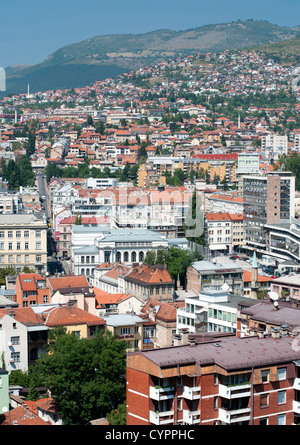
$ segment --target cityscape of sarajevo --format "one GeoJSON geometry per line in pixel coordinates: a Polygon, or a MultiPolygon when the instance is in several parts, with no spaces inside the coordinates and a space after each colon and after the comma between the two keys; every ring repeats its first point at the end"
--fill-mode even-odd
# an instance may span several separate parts
{"type": "Polygon", "coordinates": [[[0,425],[141,425],[170,427],[176,425],[295,425],[300,423],[300,160],[300,89],[297,85],[298,67],[294,60],[252,49],[209,52],[162,61],[78,88],[37,91],[29,83],[22,94],[10,94],[0,99],[0,354],[0,425]]]}

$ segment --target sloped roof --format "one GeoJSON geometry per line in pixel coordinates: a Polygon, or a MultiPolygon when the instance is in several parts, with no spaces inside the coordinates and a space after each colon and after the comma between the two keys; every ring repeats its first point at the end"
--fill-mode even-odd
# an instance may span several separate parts
{"type": "Polygon", "coordinates": [[[168,271],[163,266],[155,265],[157,266],[142,265],[133,269],[125,278],[125,280],[138,282],[144,284],[173,284],[173,280],[170,275],[168,271]]]}
{"type": "Polygon", "coordinates": [[[83,275],[64,275],[66,276],[56,277],[48,277],[47,280],[50,285],[50,286],[54,292],[55,291],[61,288],[74,287],[89,287],[89,284],[86,277],[83,275]]]}
{"type": "Polygon", "coordinates": [[[101,325],[105,325],[105,321],[102,319],[86,311],[74,306],[65,305],[58,306],[45,311],[44,310],[44,315],[46,318],[45,325],[49,327],[58,326],[66,326],[82,324],[86,324],[89,326],[101,325]]]}

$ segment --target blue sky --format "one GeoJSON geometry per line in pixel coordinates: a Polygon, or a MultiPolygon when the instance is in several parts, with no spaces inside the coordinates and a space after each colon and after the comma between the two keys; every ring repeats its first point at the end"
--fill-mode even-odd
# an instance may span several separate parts
{"type": "Polygon", "coordinates": [[[184,30],[208,24],[232,22],[239,19],[244,20],[248,19],[263,20],[282,26],[295,26],[300,25],[300,0],[253,0],[246,2],[242,0],[149,0],[52,0],[48,2],[41,0],[0,0],[0,66],[5,67],[16,64],[31,64],[41,62],[50,54],[60,47],[87,39],[99,35],[121,33],[132,33],[137,34],[159,29],[184,30]]]}

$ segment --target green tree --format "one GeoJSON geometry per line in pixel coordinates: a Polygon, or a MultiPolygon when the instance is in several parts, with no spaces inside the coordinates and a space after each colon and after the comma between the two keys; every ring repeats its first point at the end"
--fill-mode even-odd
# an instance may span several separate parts
{"type": "Polygon", "coordinates": [[[110,412],[106,417],[110,424],[111,425],[126,425],[126,401],[122,402],[124,403],[118,405],[118,407],[110,412]]]}
{"type": "Polygon", "coordinates": [[[67,425],[83,425],[92,419],[104,417],[125,401],[126,393],[126,342],[118,340],[109,332],[102,333],[98,332],[91,339],[80,338],[74,333],[66,333],[64,329],[55,328],[50,331],[49,346],[49,354],[44,354],[40,357],[35,365],[40,379],[44,382],[44,386],[49,389],[58,406],[62,418],[67,425]]]}

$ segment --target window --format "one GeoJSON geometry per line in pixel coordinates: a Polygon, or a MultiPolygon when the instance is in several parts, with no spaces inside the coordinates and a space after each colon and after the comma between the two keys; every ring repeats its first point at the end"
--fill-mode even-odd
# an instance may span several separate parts
{"type": "Polygon", "coordinates": [[[0,242],[0,250],[5,250],[5,243],[4,242],[0,242]]]}
{"type": "Polygon", "coordinates": [[[261,418],[259,422],[260,425],[268,425],[268,418],[261,418]]]}
{"type": "Polygon", "coordinates": [[[29,243],[27,242],[24,243],[24,248],[25,250],[29,250],[29,243]]]}
{"type": "Polygon", "coordinates": [[[8,238],[13,238],[13,231],[8,231],[8,238]]]}
{"type": "Polygon", "coordinates": [[[260,397],[260,407],[267,407],[269,403],[268,402],[268,396],[269,398],[268,394],[261,394],[260,397]]]}
{"type": "Polygon", "coordinates": [[[12,242],[9,242],[8,245],[8,249],[11,250],[13,249],[12,244],[13,246],[12,242]]]}
{"type": "Polygon", "coordinates": [[[17,238],[21,238],[21,231],[16,231],[16,236],[17,238]]]}
{"type": "Polygon", "coordinates": [[[24,231],[24,238],[29,238],[29,231],[24,231]]]}
{"type": "Polygon", "coordinates": [[[41,263],[42,259],[41,260],[41,255],[36,255],[36,261],[37,263],[41,263]]]}
{"type": "Polygon", "coordinates": [[[20,250],[21,248],[21,243],[19,242],[17,242],[16,246],[17,250],[20,250]]]}
{"type": "Polygon", "coordinates": [[[20,343],[20,337],[18,336],[13,336],[15,337],[11,337],[11,343],[14,345],[19,345],[20,343]]]}
{"type": "Polygon", "coordinates": [[[130,328],[128,327],[124,328],[121,328],[121,335],[129,335],[130,333],[130,328]]]}
{"type": "Polygon", "coordinates": [[[12,352],[11,355],[11,360],[15,363],[20,362],[20,353],[18,352],[12,352]]]}
{"type": "Polygon", "coordinates": [[[286,416],[285,414],[281,414],[277,416],[277,425],[285,425],[286,423],[286,416]]]}
{"type": "Polygon", "coordinates": [[[284,390],[282,391],[278,391],[278,404],[281,404],[286,403],[286,391],[284,390]]]}
{"type": "Polygon", "coordinates": [[[0,238],[4,238],[5,236],[5,232],[4,231],[0,231],[0,238]]]}
{"type": "Polygon", "coordinates": [[[286,368],[278,368],[277,371],[278,380],[285,380],[286,378],[286,368]]]}
{"type": "Polygon", "coordinates": [[[35,249],[37,250],[41,250],[41,242],[36,242],[35,245],[35,249]]]}
{"type": "Polygon", "coordinates": [[[261,372],[262,382],[265,383],[269,382],[269,370],[262,370],[261,372]]]}
{"type": "Polygon", "coordinates": [[[41,238],[41,231],[39,230],[38,229],[35,233],[35,237],[37,238],[41,238]]]}

